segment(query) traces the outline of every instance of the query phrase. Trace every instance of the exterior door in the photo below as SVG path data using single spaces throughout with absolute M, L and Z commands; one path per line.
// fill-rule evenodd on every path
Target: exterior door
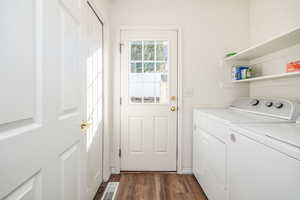
M 121 60 L 121 94 L 122 98 L 121 111 L 121 170 L 136 171 L 176 171 L 177 126 L 177 31 L 121 31 L 121 40 L 123 44 Z
M 81 39 L 81 1 L 63 0 L 59 1 L 19 0 L 0 0 L 0 43 L 2 47 L 0 51 L 0 89 L 1 93 L 0 110 L 0 200 L 13 200 L 17 199 L 28 200 L 79 200 L 83 196 L 80 157 L 82 143 L 82 134 L 79 127 L 81 118 L 80 81 L 81 55 L 80 51 Z
M 87 186 L 86 190 L 88 194 L 89 199 L 93 199 L 102 181 L 102 154 L 103 144 L 102 146 L 103 138 L 103 97 L 102 93 L 103 83 L 103 25 L 90 4 L 86 2 L 86 50 L 87 48 L 85 67 L 86 74 L 84 84 L 86 97 L 84 101 L 84 118 L 87 126 L 84 128 L 85 136 L 85 148 L 84 155 L 86 162 L 86 171 L 85 169 Z

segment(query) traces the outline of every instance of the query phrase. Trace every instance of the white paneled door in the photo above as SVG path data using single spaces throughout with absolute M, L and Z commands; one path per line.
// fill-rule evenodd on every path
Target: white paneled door
M 82 118 L 81 75 L 85 72 L 82 49 L 82 15 L 85 1 L 77 0 L 0 0 L 0 42 L 1 46 L 0 55 L 0 89 L 1 93 L 0 110 L 0 200 L 73 200 L 86 199 L 85 196 L 81 157 L 83 149 L 83 134 L 80 130 L 80 122 Z
M 121 33 L 122 49 L 121 58 L 121 155 L 121 170 L 132 171 L 176 171 L 177 127 L 177 31 L 145 31 L 123 30 Z
M 88 126 L 84 129 L 85 135 L 85 144 L 84 155 L 86 162 L 86 168 L 85 170 L 87 187 L 86 190 L 88 194 L 88 199 L 93 199 L 102 180 L 102 159 L 103 125 L 103 87 L 103 25 L 93 8 L 88 2 L 86 5 L 86 44 L 87 48 L 85 69 L 86 73 L 84 84 L 85 92 L 87 95 L 84 101 L 84 118 Z

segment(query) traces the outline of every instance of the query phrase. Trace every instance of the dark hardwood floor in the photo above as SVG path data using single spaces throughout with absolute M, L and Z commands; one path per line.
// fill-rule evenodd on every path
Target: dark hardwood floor
M 205 195 L 200 186 L 192 175 L 180 175 L 173 173 L 161 173 L 157 172 L 141 173 L 126 173 L 124 172 L 119 175 L 112 175 L 109 181 L 120 181 L 116 200 L 207 200 Z M 100 200 L 104 190 L 107 183 L 101 185 L 96 196 L 94 200 Z

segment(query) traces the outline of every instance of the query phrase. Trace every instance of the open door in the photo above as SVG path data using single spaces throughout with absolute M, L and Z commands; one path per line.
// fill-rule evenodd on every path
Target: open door
M 103 25 L 100 19 L 97 15 L 91 4 L 87 2 L 85 6 L 86 10 L 86 24 L 85 28 L 86 48 L 85 70 L 84 91 L 85 96 L 84 103 L 84 109 L 82 127 L 85 137 L 85 145 L 84 154 L 86 166 L 85 165 L 86 185 L 86 190 L 88 194 L 88 199 L 93 199 L 103 179 L 103 165 L 102 161 L 103 155 L 103 87 Z
M 0 55 L 0 89 L 1 93 L 0 110 L 0 200 L 16 199 L 41 200 L 77 200 L 81 199 L 83 185 L 81 175 L 81 160 L 82 134 L 80 130 L 81 112 L 80 74 L 82 55 L 80 51 L 81 47 L 82 1 L 63 0 L 59 1 L 20 0 L 0 0 L 0 42 L 1 46 Z

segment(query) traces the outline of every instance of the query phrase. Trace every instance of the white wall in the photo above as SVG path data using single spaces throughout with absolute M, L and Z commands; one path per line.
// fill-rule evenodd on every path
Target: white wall
M 183 91 L 185 95 L 183 105 L 183 151 L 182 170 L 187 171 L 191 169 L 192 163 L 192 108 L 196 106 L 198 107 L 217 106 L 225 106 L 238 96 L 248 96 L 248 88 L 237 89 L 230 87 L 225 89 L 220 87 L 220 83 L 224 79 L 223 69 L 220 65 L 220 61 L 226 52 L 243 49 L 248 46 L 249 32 L 249 4 L 248 0 L 228 0 L 224 1 L 216 0 L 111 0 L 111 32 L 114 37 L 112 40 L 112 51 L 114 55 L 113 61 L 115 69 L 119 68 L 118 57 L 119 28 L 121 25 L 132 26 L 161 26 L 170 25 L 177 26 L 182 28 L 182 56 L 183 78 Z M 119 162 L 117 154 L 119 143 L 119 135 L 120 129 L 114 128 L 112 167 L 116 173 L 119 169 Z M 114 100 L 114 123 L 120 119 L 118 108 L 119 106 L 119 95 L 120 89 L 118 84 L 119 76 L 116 69 L 115 73 Z
M 297 27 L 300 27 L 300 0 L 250 0 L 250 39 L 251 45 L 268 39 Z M 298 101 L 300 102 L 300 78 L 284 78 L 286 79 L 263 81 L 250 84 L 250 96 L 269 96 L 282 97 Z M 265 68 L 269 73 L 284 72 L 286 63 L 297 60 L 300 60 L 300 47 L 294 47 L 280 52 L 275 56 L 269 55 L 260 63 L 261 67 Z
M 285 32 L 294 28 L 300 25 L 300 0 L 250 0 L 250 14 L 250 43 L 253 44 L 266 40 L 272 37 Z

